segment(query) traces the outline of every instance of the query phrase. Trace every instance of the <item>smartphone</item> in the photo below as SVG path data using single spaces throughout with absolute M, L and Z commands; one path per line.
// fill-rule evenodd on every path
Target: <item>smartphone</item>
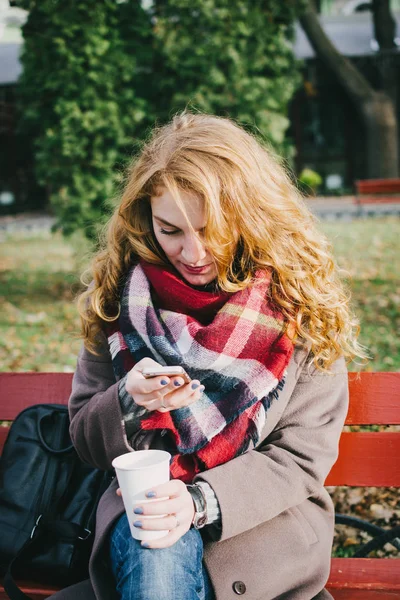
M 185 370 L 180 366 L 162 366 L 158 367 L 143 368 L 142 375 L 146 378 L 150 378 L 158 376 L 165 375 L 169 377 L 178 376 L 182 377 L 186 383 L 190 383 L 191 379 Z

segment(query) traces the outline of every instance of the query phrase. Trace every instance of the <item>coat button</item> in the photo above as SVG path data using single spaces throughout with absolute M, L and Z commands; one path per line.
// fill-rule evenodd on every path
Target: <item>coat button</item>
M 235 582 L 234 582 L 232 587 L 233 587 L 234 592 L 239 595 L 243 595 L 246 591 L 246 587 L 244 583 L 241 581 L 237 581 Z

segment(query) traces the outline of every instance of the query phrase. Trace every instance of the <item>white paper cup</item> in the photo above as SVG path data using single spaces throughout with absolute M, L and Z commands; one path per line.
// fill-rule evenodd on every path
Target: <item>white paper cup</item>
M 170 453 L 162 450 L 145 450 L 130 452 L 117 457 L 112 461 L 112 465 L 115 469 L 119 486 L 121 490 L 123 502 L 127 515 L 132 537 L 138 540 L 152 540 L 161 538 L 168 534 L 168 530 L 147 531 L 133 526 L 133 521 L 159 518 L 167 515 L 147 516 L 132 513 L 134 505 L 163 500 L 168 497 L 153 499 L 147 498 L 144 493 L 147 489 L 170 480 Z

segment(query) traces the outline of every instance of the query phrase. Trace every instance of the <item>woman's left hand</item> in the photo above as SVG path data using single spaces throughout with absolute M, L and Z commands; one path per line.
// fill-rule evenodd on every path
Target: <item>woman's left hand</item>
M 169 530 L 169 533 L 160 539 L 142 541 L 142 545 L 146 544 L 147 548 L 164 548 L 169 547 L 176 543 L 190 528 L 195 514 L 194 504 L 192 498 L 185 485 L 181 480 L 175 479 L 151 488 L 145 492 L 146 497 L 157 499 L 155 498 L 169 497 L 164 500 L 159 500 L 156 502 L 149 502 L 139 503 L 133 507 L 132 515 L 128 515 L 128 519 L 132 519 L 133 523 L 137 522 L 143 524 L 139 529 L 152 531 L 157 530 Z M 166 514 L 167 516 L 156 519 L 142 519 L 140 517 Z M 117 494 L 121 496 L 120 488 L 117 488 Z M 135 513 L 135 509 L 141 511 Z

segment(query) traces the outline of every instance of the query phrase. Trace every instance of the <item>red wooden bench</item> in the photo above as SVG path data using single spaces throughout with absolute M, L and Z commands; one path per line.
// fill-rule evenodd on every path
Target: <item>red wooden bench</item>
M 359 206 L 367 204 L 399 203 L 400 203 L 400 178 L 392 178 L 390 179 L 381 179 L 359 180 L 355 182 L 356 192 L 356 201 Z
M 325 483 L 329 486 L 337 485 L 391 487 L 400 487 L 400 432 L 350 432 L 344 431 L 340 439 L 339 456 Z M 389 600 L 400 599 L 400 563 L 397 559 L 355 558 L 333 558 L 327 587 L 336 600 Z M 350 406 L 346 421 L 346 425 L 400 424 L 400 373 L 363 373 L 358 380 L 354 375 L 350 375 Z M 0 420 L 13 420 L 20 411 L 31 405 L 39 403 L 55 403 L 66 404 L 70 393 L 72 375 L 61 373 L 0 373 Z M 55 592 L 54 588 L 31 582 L 24 582 L 21 588 L 35 600 L 41 600 Z M 6 438 L 8 427 L 0 427 L 0 453 Z M 7 598 L 0 582 L 0 600 Z

